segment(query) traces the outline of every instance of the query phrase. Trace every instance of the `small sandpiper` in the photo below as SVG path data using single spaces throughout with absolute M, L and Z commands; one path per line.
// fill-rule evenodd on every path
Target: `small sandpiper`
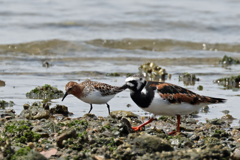
M 92 109 L 92 104 L 106 104 L 108 109 L 109 115 L 110 113 L 110 107 L 108 103 L 107 102 L 113 98 L 116 94 L 122 91 L 116 86 L 112 86 L 107 84 L 89 80 L 90 79 L 88 79 L 81 83 L 73 82 L 72 81 L 67 83 L 65 87 L 65 91 L 67 92 L 63 95 L 62 102 L 68 94 L 71 94 L 83 101 L 90 104 L 90 109 L 88 113 L 90 113 Z
M 205 96 L 199 95 L 191 91 L 176 85 L 168 83 L 163 82 L 159 82 L 147 81 L 141 76 L 137 75 L 137 76 L 128 77 L 125 81 L 127 82 L 123 86 L 118 89 L 122 90 L 128 88 L 130 91 L 130 95 L 132 99 L 139 107 L 148 112 L 153 113 L 153 117 L 152 117 L 146 122 L 136 127 L 131 127 L 135 131 L 141 130 L 141 126 L 142 127 L 151 122 L 152 122 L 155 115 L 177 116 L 177 131 L 174 131 L 168 134 L 170 135 L 172 134 L 174 135 L 178 132 L 180 132 L 180 123 L 181 115 L 189 114 L 200 109 L 200 108 L 209 104 L 216 103 L 224 103 L 227 99 L 209 97 Z

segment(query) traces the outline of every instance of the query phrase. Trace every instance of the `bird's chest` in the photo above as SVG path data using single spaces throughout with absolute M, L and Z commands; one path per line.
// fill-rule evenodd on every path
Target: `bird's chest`
M 144 88 L 141 92 L 135 92 L 131 93 L 131 97 L 134 102 L 140 107 L 142 108 L 146 108 L 150 106 L 153 101 L 153 100 L 156 95 L 154 90 L 150 89 L 148 89 Z
M 89 92 L 86 94 L 78 98 L 87 103 L 94 104 L 102 104 L 106 103 L 112 98 L 114 97 L 112 96 L 102 96 L 100 92 L 96 90 L 92 90 L 94 91 Z

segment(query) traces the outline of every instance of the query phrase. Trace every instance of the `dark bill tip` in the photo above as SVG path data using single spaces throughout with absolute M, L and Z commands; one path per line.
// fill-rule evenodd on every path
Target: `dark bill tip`
M 118 88 L 119 90 L 123 90 L 128 88 L 128 86 L 129 85 L 125 84 L 123 86 Z
M 68 92 L 66 92 L 63 97 L 62 100 L 63 101 L 68 94 Z

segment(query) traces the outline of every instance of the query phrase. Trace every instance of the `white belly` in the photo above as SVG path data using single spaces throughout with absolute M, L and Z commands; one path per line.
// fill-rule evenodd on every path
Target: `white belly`
M 158 94 L 155 94 L 155 96 L 151 104 L 148 108 L 141 108 L 146 111 L 154 114 L 155 115 L 166 115 L 171 116 L 180 115 L 189 114 L 195 111 L 197 111 L 202 107 L 208 105 L 205 103 L 204 105 L 204 103 L 196 105 L 193 105 L 183 102 L 181 104 L 175 103 L 177 104 L 172 104 L 167 101 L 162 99 Z
M 106 103 L 114 97 L 115 95 L 104 96 L 103 97 L 99 91 L 92 91 L 94 92 L 90 92 L 86 97 L 81 97 L 80 99 L 85 102 L 91 104 L 104 104 Z

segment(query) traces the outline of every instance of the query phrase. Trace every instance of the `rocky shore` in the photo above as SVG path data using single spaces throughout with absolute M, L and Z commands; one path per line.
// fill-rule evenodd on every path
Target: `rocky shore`
M 51 108 L 46 104 L 36 102 L 32 104 L 23 104 L 23 110 L 20 115 L 16 115 L 14 110 L 10 109 L 5 109 L 5 113 L 1 115 L 0 152 L 0 159 L 9 159 L 13 160 L 17 159 L 40 160 L 46 159 L 53 160 L 68 160 L 85 159 L 94 160 L 113 159 L 132 160 L 139 159 L 143 160 L 152 159 L 240 159 L 240 126 L 231 127 L 228 122 L 228 117 L 223 117 L 220 119 L 215 119 L 209 120 L 205 123 L 199 123 L 189 115 L 182 117 L 181 124 L 181 133 L 171 137 L 167 134 L 176 128 L 176 121 L 175 117 L 161 116 L 148 125 L 142 131 L 132 132 L 131 125 L 136 126 L 147 120 L 148 117 L 140 117 L 129 111 L 112 111 L 108 117 L 103 117 L 92 114 L 86 114 L 82 117 L 76 118 L 71 118 L 72 113 L 69 112 L 67 106 L 57 105 Z

